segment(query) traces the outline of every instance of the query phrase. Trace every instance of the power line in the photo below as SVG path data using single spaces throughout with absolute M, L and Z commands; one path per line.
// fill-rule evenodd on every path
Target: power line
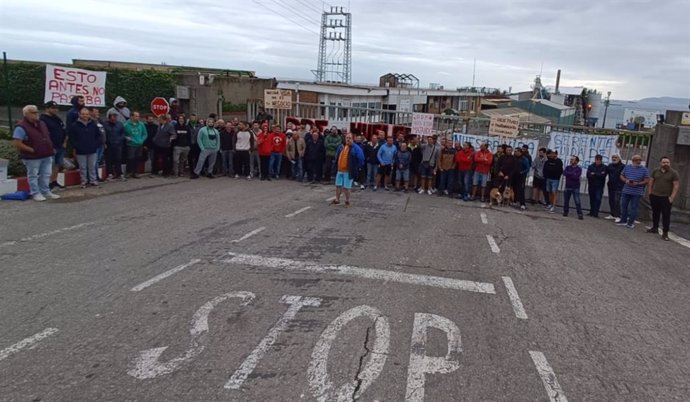
M 266 5 L 261 3 L 260 2 L 256 0 L 251 0 L 255 3 L 259 5 L 269 11 L 285 19 L 290 22 L 293 22 L 284 15 L 278 12 L 277 12 Z M 297 24 L 296 26 L 307 31 L 316 35 L 318 36 L 321 35 L 317 32 L 304 26 Z
M 321 16 L 322 10 L 320 10 L 316 7 L 310 4 L 303 0 L 296 0 L 297 2 L 310 9 L 316 12 Z
M 277 5 L 283 8 L 288 11 L 294 15 L 299 17 L 311 24 L 315 24 L 313 23 L 319 24 L 319 22 L 314 20 L 312 20 L 296 12 L 289 7 L 282 4 L 275 0 L 269 0 L 271 1 Z

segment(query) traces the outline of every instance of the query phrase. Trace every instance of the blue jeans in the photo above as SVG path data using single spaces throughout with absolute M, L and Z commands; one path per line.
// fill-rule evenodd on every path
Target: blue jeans
M 639 204 L 640 200 L 643 197 L 640 195 L 634 195 L 622 193 L 621 196 L 621 222 L 625 223 L 626 221 L 629 225 L 633 225 L 637 217 Z
M 97 152 L 92 154 L 77 154 L 76 156 L 79 167 L 80 175 L 80 180 L 82 185 L 89 184 L 97 184 Z
M 439 192 L 441 192 L 445 190 L 450 191 L 452 191 L 452 186 L 454 175 L 454 171 L 452 170 L 447 170 L 440 173 L 440 177 Z
M 294 180 L 301 181 L 303 177 L 303 162 L 301 158 L 292 161 L 292 176 Z
M 459 197 L 462 196 L 462 198 L 468 198 L 470 194 L 473 172 L 471 171 L 458 171 L 458 183 L 460 187 L 460 191 L 458 195 Z
M 378 173 L 378 164 L 367 163 L 367 172 L 366 183 L 364 183 L 368 186 L 375 186 L 376 184 L 376 177 Z
M 573 197 L 575 204 L 578 217 L 582 216 L 580 193 L 578 188 L 565 188 L 564 196 L 563 215 L 567 215 L 569 211 L 569 205 L 571 196 Z
M 588 190 L 590 201 L 590 214 L 595 217 L 597 217 L 601 206 L 603 195 L 603 187 L 590 187 Z
M 280 153 L 273 153 L 270 155 L 269 164 L 269 176 L 273 177 L 277 177 L 279 176 L 281 172 L 282 154 Z
M 234 167 L 233 162 L 234 150 L 221 150 L 222 166 L 222 172 L 226 175 L 230 175 L 234 174 Z M 177 173 L 176 171 L 173 173 Z
M 27 177 L 30 189 L 30 193 L 32 196 L 39 193 L 44 194 L 48 194 L 50 191 L 49 184 L 52 170 L 53 156 L 40 159 L 21 159 L 26 168 L 27 172 Z
M 96 178 L 100 177 L 99 172 L 99 167 L 103 161 L 105 152 L 104 146 L 100 146 L 97 150 L 96 153 L 95 170 L 96 174 Z

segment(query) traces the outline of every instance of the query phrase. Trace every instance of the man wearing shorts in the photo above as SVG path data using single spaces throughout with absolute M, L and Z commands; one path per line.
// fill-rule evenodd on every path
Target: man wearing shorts
M 547 160 L 546 155 L 546 148 L 540 148 L 538 152 L 538 157 L 532 161 L 533 178 L 532 191 L 532 196 L 530 200 L 533 205 L 536 203 L 541 203 L 541 196 L 543 192 L 545 185 L 545 181 L 543 173 L 544 164 Z M 549 201 L 545 199 L 546 203 Z
M 435 135 L 429 137 L 427 143 L 420 146 L 422 151 L 422 160 L 419 169 L 422 184 L 417 192 L 423 195 L 425 191 L 429 195 L 433 194 L 431 188 L 433 184 L 433 180 L 436 169 L 436 163 L 440 155 L 441 147 L 436 142 L 437 136 Z
M 349 208 L 350 202 L 351 190 L 354 178 L 356 178 L 359 170 L 364 164 L 364 155 L 360 147 L 353 144 L 353 137 L 351 133 L 348 133 L 345 138 L 345 143 L 338 146 L 335 156 L 335 161 L 337 169 L 336 180 L 336 198 L 332 202 L 333 206 L 339 204 L 341 195 L 344 191 L 345 195 L 345 206 Z
M 472 195 L 470 199 L 471 201 L 475 201 L 478 187 L 481 188 L 480 198 L 483 203 L 485 200 L 486 188 L 488 184 L 490 172 L 493 164 L 494 157 L 492 153 L 488 148 L 488 144 L 482 143 L 480 146 L 480 150 L 474 154 L 475 170 L 473 176 L 473 182 Z
M 547 150 L 547 159 L 544 163 L 543 170 L 544 177 L 546 181 L 546 192 L 549 196 L 546 208 L 550 213 L 555 213 L 555 206 L 558 194 L 560 179 L 564 170 L 562 160 L 558 158 L 558 152 L 554 150 L 555 151 Z

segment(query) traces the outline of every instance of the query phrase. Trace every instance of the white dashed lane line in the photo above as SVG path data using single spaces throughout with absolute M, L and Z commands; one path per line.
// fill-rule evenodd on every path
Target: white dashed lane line
M 500 253 L 500 249 L 493 236 L 489 235 L 486 235 L 487 240 L 490 246 L 492 252 L 497 254 Z
M 548 395 L 550 401 L 557 402 L 567 402 L 567 399 L 556 378 L 555 373 L 542 352 L 536 351 L 530 351 L 529 353 L 541 378 Z
M 246 234 L 238 239 L 232 240 L 231 244 L 232 243 L 238 243 L 251 237 L 265 230 L 267 228 L 265 227 L 261 227 L 259 228 L 254 230 Z
M 58 332 L 58 328 L 48 328 L 23 340 L 0 351 L 0 361 L 4 360 L 11 355 L 16 353 L 26 348 L 31 347 L 42 340 Z
M 480 213 L 480 217 L 483 224 L 487 225 L 488 223 L 488 221 L 486 213 Z
M 133 292 L 137 292 L 141 291 L 154 284 L 187 268 L 200 262 L 200 259 L 194 259 L 189 262 L 185 264 L 178 266 L 160 274 L 130 289 Z
M 506 288 L 509 297 L 515 314 L 517 318 L 522 319 L 528 319 L 527 315 L 516 289 L 511 278 L 503 276 L 502 279 Z
M 295 216 L 312 208 L 311 206 L 307 206 L 307 207 L 302 208 L 292 213 L 285 215 L 285 218 L 290 218 Z

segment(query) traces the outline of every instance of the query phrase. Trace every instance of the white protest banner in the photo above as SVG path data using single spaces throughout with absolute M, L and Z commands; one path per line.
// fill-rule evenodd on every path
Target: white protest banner
M 434 115 L 426 113 L 412 113 L 412 120 L 411 133 L 414 134 L 424 136 L 431 136 L 433 133 L 433 125 Z
M 490 121 L 489 130 L 489 135 L 492 135 L 506 137 L 516 137 L 519 132 L 519 127 L 520 121 L 519 117 L 499 116 L 493 116 Z
M 469 142 L 477 151 L 482 143 L 486 143 L 491 151 L 491 152 L 495 153 L 501 144 L 506 144 L 514 148 L 522 147 L 523 145 L 527 145 L 529 149 L 529 152 L 533 159 L 537 157 L 539 145 L 539 139 L 515 138 L 509 138 L 493 136 L 477 135 L 458 133 L 453 133 L 453 139 L 454 143 L 462 143 Z
M 264 108 L 269 109 L 292 109 L 292 90 L 270 89 L 264 89 Z
M 91 106 L 102 107 L 106 106 L 105 99 L 106 72 L 94 71 L 51 65 L 46 65 L 46 72 L 44 102 L 53 101 L 61 105 L 69 105 L 73 96 L 84 96 L 86 106 Z
M 567 133 L 554 131 L 550 133 L 549 149 L 558 151 L 559 157 L 566 162 L 571 155 L 578 156 L 584 176 L 589 165 L 594 163 L 595 155 L 602 155 L 604 164 L 609 164 L 611 155 L 620 155 L 620 151 L 616 144 L 618 137 L 614 135 L 594 135 L 579 133 Z

